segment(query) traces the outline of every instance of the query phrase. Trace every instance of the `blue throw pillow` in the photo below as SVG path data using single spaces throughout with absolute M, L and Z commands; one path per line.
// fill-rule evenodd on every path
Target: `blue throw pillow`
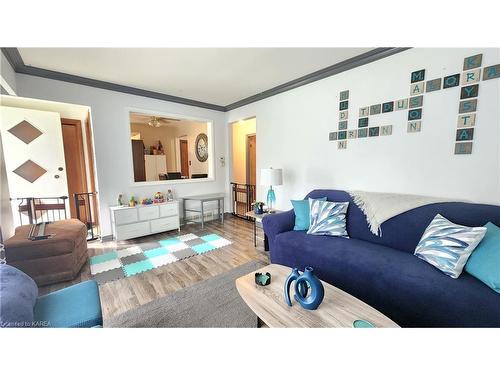
M 291 200 L 293 207 L 295 215 L 295 224 L 293 230 L 295 231 L 308 230 L 310 226 L 310 205 L 308 200 Z M 322 201 L 326 201 L 327 197 L 316 199 Z
M 486 232 L 486 228 L 482 227 L 469 227 L 456 224 L 451 222 L 442 216 L 438 214 L 432 221 L 426 229 L 416 249 L 414 254 L 418 257 L 434 266 L 450 277 L 454 278 L 458 278 L 472 252 L 483 238 Z
M 349 237 L 346 228 L 346 215 L 349 202 L 329 202 L 310 199 L 310 206 L 311 220 L 310 227 L 306 234 L 319 235 L 337 236 L 344 237 Z
M 485 225 L 487 231 L 484 238 L 471 255 L 465 267 L 465 271 L 483 282 L 499 294 L 500 292 L 500 228 L 490 222 Z

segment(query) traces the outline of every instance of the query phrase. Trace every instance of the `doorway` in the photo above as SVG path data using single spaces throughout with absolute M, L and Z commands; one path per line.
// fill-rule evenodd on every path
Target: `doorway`
M 181 171 L 181 175 L 187 177 L 185 178 L 189 178 L 189 167 L 188 146 L 188 141 L 186 140 L 182 140 L 182 139 L 179 141 L 180 145 L 180 151 Z
M 256 126 L 256 118 L 253 117 L 231 123 L 231 139 L 232 143 L 231 148 L 231 175 L 232 197 L 233 214 L 237 216 L 245 218 L 245 214 L 252 209 L 252 204 L 256 198 L 256 182 L 257 168 L 256 151 L 257 147 Z

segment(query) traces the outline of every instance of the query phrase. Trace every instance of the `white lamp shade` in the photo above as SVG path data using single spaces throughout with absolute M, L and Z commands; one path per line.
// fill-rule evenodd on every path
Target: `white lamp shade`
M 269 168 L 265 169 L 261 169 L 260 179 L 260 183 L 261 185 L 270 186 L 275 186 L 282 185 L 282 169 L 278 169 Z

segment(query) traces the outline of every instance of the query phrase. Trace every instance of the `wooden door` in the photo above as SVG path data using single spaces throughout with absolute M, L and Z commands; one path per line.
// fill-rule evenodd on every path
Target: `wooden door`
M 65 171 L 66 167 L 65 160 L 60 117 L 59 113 L 0 106 L 0 128 L 9 193 L 11 198 L 26 197 L 59 197 L 68 195 L 67 179 Z M 11 201 L 14 215 L 14 225 L 19 226 L 21 221 L 17 211 L 19 202 Z M 50 220 L 43 214 L 41 220 Z
M 89 176 L 90 186 L 90 192 L 97 192 L 96 187 L 94 166 L 94 160 L 93 139 L 91 126 L 90 119 L 90 112 L 88 112 L 85 124 L 86 145 L 87 151 L 87 160 Z M 99 214 L 97 201 L 98 197 L 95 195 L 92 200 L 92 220 L 94 225 L 97 226 L 99 223 Z
M 132 140 L 133 165 L 134 173 L 134 181 L 137 182 L 146 181 L 145 162 L 144 148 L 144 144 L 142 140 Z
M 246 150 L 247 148 L 246 159 L 246 174 L 247 184 L 256 185 L 256 134 L 252 134 L 247 136 L 247 143 Z
M 87 180 L 81 123 L 80 120 L 75 120 L 62 118 L 61 120 L 63 139 L 64 153 L 66 165 L 66 172 L 68 187 L 70 214 L 71 218 L 77 218 L 77 210 L 74 199 L 74 193 L 80 193 L 87 192 Z M 85 217 L 85 207 L 82 206 L 78 208 L 82 211 L 80 217 Z
M 189 168 L 188 147 L 188 141 L 186 140 L 180 140 L 180 150 L 181 170 L 181 175 L 189 178 Z

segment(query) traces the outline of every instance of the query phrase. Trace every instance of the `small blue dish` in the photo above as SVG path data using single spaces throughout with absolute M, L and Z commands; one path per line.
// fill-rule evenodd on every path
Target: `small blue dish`
M 375 327 L 371 322 L 364 320 L 355 320 L 352 324 L 353 328 L 375 328 Z

